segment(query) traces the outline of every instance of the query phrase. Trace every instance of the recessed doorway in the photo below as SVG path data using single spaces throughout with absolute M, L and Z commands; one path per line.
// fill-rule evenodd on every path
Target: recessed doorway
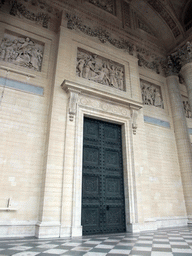
M 121 125 L 101 121 L 88 118 L 84 118 L 83 145 L 83 167 L 82 190 L 82 217 L 83 235 L 110 233 L 125 232 L 125 212 L 124 187 L 123 170 L 122 147 Z

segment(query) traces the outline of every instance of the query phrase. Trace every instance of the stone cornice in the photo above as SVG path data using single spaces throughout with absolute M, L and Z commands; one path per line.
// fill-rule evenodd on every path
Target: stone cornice
M 137 123 L 137 119 L 139 111 L 143 106 L 144 105 L 140 102 L 117 96 L 114 94 L 109 93 L 105 91 L 99 91 L 95 89 L 93 89 L 84 85 L 69 81 L 65 79 L 61 85 L 62 89 L 67 92 L 69 99 L 68 111 L 69 121 L 73 121 L 77 113 L 78 99 L 80 95 L 87 96 L 88 98 L 93 97 L 102 101 L 111 102 L 109 103 L 113 105 L 111 106 L 117 105 L 125 108 L 130 110 L 131 115 L 131 119 L 133 134 L 136 135 L 136 131 L 138 126 Z
M 73 82 L 72 81 L 64 80 L 62 84 L 61 85 L 62 89 L 66 91 L 66 92 L 68 91 L 79 92 L 77 93 L 82 94 L 91 95 L 100 98 L 100 99 L 112 101 L 119 104 L 132 109 L 137 110 L 141 109 L 143 107 L 143 103 L 129 99 L 118 96 L 115 95 L 108 92 L 103 91 L 99 91 L 95 89 L 88 87 L 84 85 Z

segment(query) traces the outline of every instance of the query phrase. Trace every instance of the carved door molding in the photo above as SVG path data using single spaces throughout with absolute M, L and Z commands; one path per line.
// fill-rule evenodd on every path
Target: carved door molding
M 64 208 L 62 209 L 61 236 L 66 236 L 66 234 L 73 236 L 82 236 L 82 230 L 81 220 L 82 212 L 82 178 L 83 168 L 82 170 L 83 162 L 83 137 L 84 117 L 90 118 L 116 124 L 120 125 L 122 128 L 122 143 L 123 165 L 124 188 L 125 204 L 125 222 L 126 230 L 132 230 L 132 224 L 138 223 L 137 202 L 136 193 L 134 157 L 133 154 L 133 136 L 138 136 L 133 134 L 134 129 L 136 129 L 136 122 L 137 116 L 136 114 L 141 107 L 139 103 L 124 99 L 115 96 L 94 91 L 72 82 L 63 82 L 62 87 L 68 94 L 69 98 L 69 102 L 66 123 L 65 148 L 71 148 L 69 157 L 69 150 L 64 153 L 64 169 L 63 200 L 65 200 L 66 192 L 72 203 L 71 218 L 71 226 L 69 226 L 69 222 L 65 221 L 68 216 Z M 72 187 L 70 190 L 67 184 L 65 186 L 65 170 L 66 168 L 70 169 L 71 180 L 73 180 Z M 93 180 L 93 182 L 93 188 L 95 185 Z M 66 161 L 68 166 L 65 166 Z

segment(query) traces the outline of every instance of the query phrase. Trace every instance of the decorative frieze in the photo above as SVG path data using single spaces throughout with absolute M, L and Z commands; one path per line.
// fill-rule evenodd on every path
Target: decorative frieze
M 108 12 L 112 14 L 115 14 L 115 0 L 86 0 L 90 3 Z
M 105 85 L 113 87 L 120 90 L 125 90 L 125 89 L 124 66 L 120 64 L 100 56 L 84 50 L 79 48 L 78 47 L 77 53 L 77 57 L 76 74 L 80 77 Z
M 98 101 L 98 99 L 90 98 L 86 96 L 80 95 L 79 98 L 79 104 L 83 106 L 85 106 L 102 111 L 112 114 L 115 114 L 121 116 L 125 116 L 129 117 L 130 116 L 130 112 L 129 109 L 122 106 L 120 106 L 117 104 L 112 103 L 103 101 L 103 100 Z
M 142 80 L 141 81 L 141 88 L 143 104 L 146 105 L 150 105 L 164 109 L 164 104 L 163 100 L 160 86 L 158 86 L 149 82 Z
M 128 41 L 124 39 L 120 39 L 112 38 L 111 34 L 107 31 L 101 28 L 92 28 L 82 24 L 82 22 L 80 18 L 79 18 L 75 15 L 71 15 L 67 13 L 66 16 L 67 20 L 68 18 L 67 28 L 70 29 L 77 29 L 84 33 L 85 34 L 92 37 L 97 37 L 100 41 L 100 42 L 104 43 L 108 42 L 118 49 L 123 49 L 127 51 L 131 55 L 133 55 L 133 49 L 134 51 L 133 44 Z
M 0 60 L 3 61 L 17 65 L 29 68 L 37 71 L 41 71 L 42 62 L 43 56 L 43 50 L 44 46 L 37 43 L 28 37 L 15 36 L 7 33 L 5 33 L 0 45 Z
M 49 28 L 53 30 L 55 30 L 58 25 L 59 18 L 61 17 L 61 12 L 57 8 L 53 7 L 46 2 L 47 1 L 37 0 L 24 0 L 26 1 L 18 0 L 14 0 L 10 1 L 6 0 L 1 0 L 0 4 L 0 8 L 6 1 L 6 7 L 3 11 L 7 12 L 11 15 L 15 16 L 21 19 L 26 19 L 41 25 L 41 26 L 45 28 Z
M 142 55 L 138 53 L 137 56 L 138 60 L 138 64 L 140 67 L 144 67 L 153 70 L 151 71 L 155 71 L 158 74 L 160 74 L 159 66 L 159 62 L 155 60 L 151 61 L 146 60 Z
M 158 74 L 160 74 L 160 58 L 159 58 L 154 54 L 138 45 L 135 45 L 124 39 L 123 38 L 119 39 L 113 38 L 109 32 L 101 28 L 92 28 L 88 26 L 83 24 L 81 20 L 78 16 L 66 13 L 66 17 L 68 21 L 67 24 L 67 28 L 73 30 L 73 29 L 77 29 L 83 33 L 87 35 L 92 37 L 96 37 L 103 43 L 109 42 L 110 44 L 119 49 L 125 50 L 127 52 L 131 55 L 133 55 L 137 56 L 139 66 L 149 69 L 157 73 Z
M 15 0 L 12 2 L 10 13 L 11 15 L 20 17 L 22 16 L 27 19 L 33 21 L 35 21 L 41 24 L 43 27 L 48 28 L 48 22 L 50 18 L 50 16 L 48 14 L 41 12 L 35 14 L 35 13 L 28 10 L 23 4 L 18 2 Z
M 77 106 L 85 106 L 95 111 L 96 110 L 114 115 L 121 116 L 125 118 L 131 118 L 133 133 L 136 134 L 137 124 L 137 118 L 139 111 L 142 107 L 142 103 L 125 98 L 120 98 L 114 94 L 114 95 L 110 94 L 106 91 L 101 92 L 98 90 L 93 89 L 82 84 L 72 82 L 64 80 L 61 86 L 67 93 L 68 91 L 69 99 L 69 120 L 73 120 L 77 112 Z

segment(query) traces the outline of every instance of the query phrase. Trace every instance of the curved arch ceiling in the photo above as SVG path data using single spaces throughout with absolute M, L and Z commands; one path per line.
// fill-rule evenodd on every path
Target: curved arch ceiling
M 168 51 L 169 51 L 182 42 L 187 37 L 192 34 L 192 25 L 187 31 L 186 27 L 184 23 L 187 19 L 187 24 L 192 23 L 192 0 L 126 0 L 135 10 L 146 22 L 156 33 L 158 40 L 158 44 L 164 47 Z

